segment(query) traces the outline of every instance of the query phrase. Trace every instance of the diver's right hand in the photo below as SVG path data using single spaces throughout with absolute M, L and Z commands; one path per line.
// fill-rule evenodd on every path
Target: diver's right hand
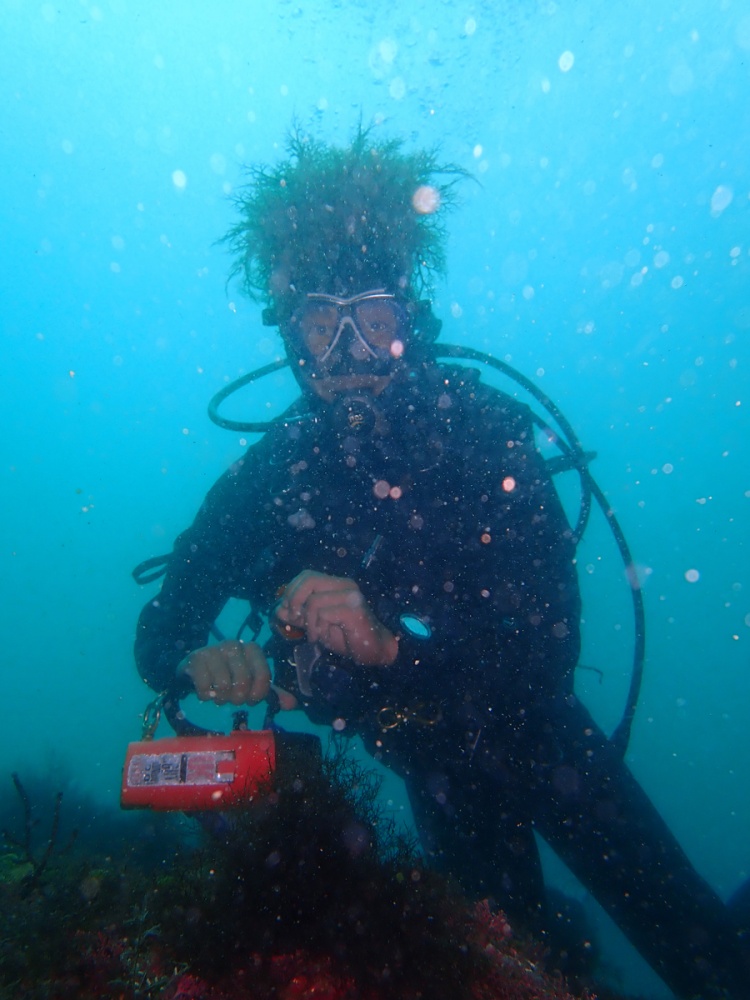
M 245 643 L 234 640 L 227 640 L 215 645 L 203 647 L 192 652 L 178 666 L 178 676 L 187 676 L 192 683 L 199 699 L 205 701 L 212 700 L 221 705 L 228 703 L 236 705 L 246 704 L 254 705 L 267 698 L 271 685 L 271 676 L 269 666 L 261 648 L 255 643 Z

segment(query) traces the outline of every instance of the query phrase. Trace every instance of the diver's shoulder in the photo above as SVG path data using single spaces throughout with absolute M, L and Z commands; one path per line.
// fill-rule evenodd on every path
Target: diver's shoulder
M 452 363 L 437 363 L 434 367 L 438 380 L 456 394 L 466 414 L 481 415 L 491 422 L 501 422 L 505 424 L 516 422 L 526 424 L 531 420 L 531 411 L 529 406 L 506 392 L 483 381 L 481 370 L 474 367 Z
M 291 462 L 302 446 L 305 425 L 311 420 L 300 400 L 268 425 L 265 431 L 249 443 L 242 454 L 233 460 L 215 484 L 214 489 L 220 491 L 227 488 L 244 491 L 253 491 L 266 481 L 273 471 L 286 462 Z
M 244 456 L 251 464 L 257 461 L 264 462 L 269 453 L 278 453 L 279 449 L 294 450 L 302 439 L 310 433 L 310 428 L 315 424 L 318 414 L 316 407 L 303 397 L 300 397 L 279 416 L 268 422 L 264 431 L 248 446 Z

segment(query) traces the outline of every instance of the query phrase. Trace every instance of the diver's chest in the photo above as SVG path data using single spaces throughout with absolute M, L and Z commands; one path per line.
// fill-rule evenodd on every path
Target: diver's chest
M 329 479 L 317 484 L 311 479 L 296 484 L 274 500 L 274 545 L 277 562 L 288 575 L 306 569 L 359 580 L 388 578 L 413 587 L 424 587 L 428 581 L 461 559 L 481 529 L 481 498 L 465 493 L 458 494 L 434 476 L 421 482 L 391 482 L 373 477 Z

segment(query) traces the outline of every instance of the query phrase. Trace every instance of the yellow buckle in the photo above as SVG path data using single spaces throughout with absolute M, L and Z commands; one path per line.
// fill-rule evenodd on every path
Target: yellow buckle
M 382 731 L 392 730 L 402 724 L 411 723 L 422 726 L 434 726 L 441 720 L 442 714 L 439 706 L 427 705 L 423 702 L 419 702 L 412 707 L 405 707 L 402 711 L 390 706 L 384 706 L 377 714 L 377 721 Z

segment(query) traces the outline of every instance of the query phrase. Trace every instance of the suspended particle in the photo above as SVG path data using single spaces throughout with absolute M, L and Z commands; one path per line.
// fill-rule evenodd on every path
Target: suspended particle
M 412 197 L 412 204 L 415 211 L 419 214 L 432 214 L 438 210 L 440 206 L 440 193 L 433 185 L 420 185 L 415 191 Z

